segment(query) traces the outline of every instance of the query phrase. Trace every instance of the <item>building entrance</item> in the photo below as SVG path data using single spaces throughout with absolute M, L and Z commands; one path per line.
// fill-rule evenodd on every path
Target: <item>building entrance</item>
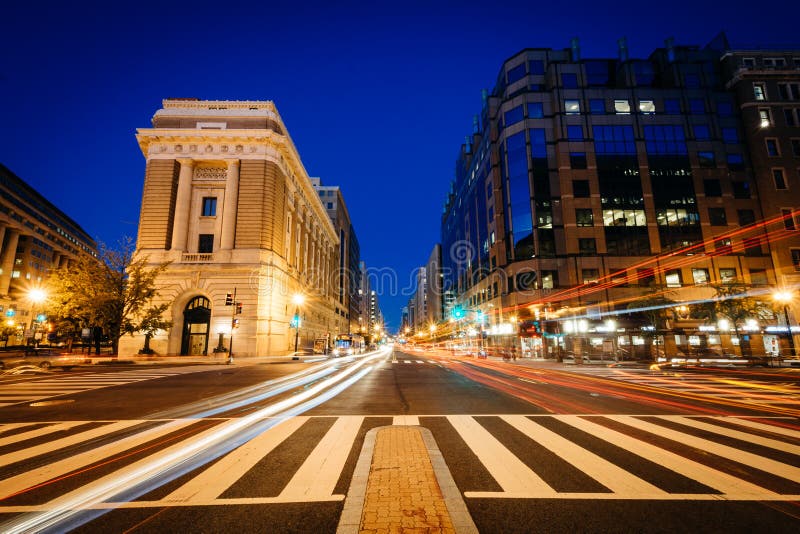
M 181 355 L 207 355 L 208 337 L 211 313 L 209 300 L 204 297 L 199 296 L 194 298 L 189 302 L 184 310 L 184 324 L 181 348 Z

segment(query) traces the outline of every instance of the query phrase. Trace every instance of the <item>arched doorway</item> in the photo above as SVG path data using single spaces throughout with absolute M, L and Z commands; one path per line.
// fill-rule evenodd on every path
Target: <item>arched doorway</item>
M 187 304 L 184 310 L 184 325 L 181 346 L 181 355 L 206 355 L 207 351 L 211 312 L 210 307 L 210 302 L 206 297 L 198 296 L 190 300 Z

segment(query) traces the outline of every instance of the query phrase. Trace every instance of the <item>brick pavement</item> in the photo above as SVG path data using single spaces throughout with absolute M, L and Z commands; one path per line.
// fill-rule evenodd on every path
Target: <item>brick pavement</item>
M 451 533 L 455 531 L 425 445 L 420 430 L 414 427 L 396 426 L 378 430 L 366 492 L 359 532 L 372 534 L 395 533 Z

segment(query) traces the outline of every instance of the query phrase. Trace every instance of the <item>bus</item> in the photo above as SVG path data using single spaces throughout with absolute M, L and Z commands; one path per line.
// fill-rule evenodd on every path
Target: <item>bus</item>
M 338 334 L 335 339 L 333 353 L 334 356 L 345 356 L 364 353 L 365 345 L 363 336 L 354 334 Z

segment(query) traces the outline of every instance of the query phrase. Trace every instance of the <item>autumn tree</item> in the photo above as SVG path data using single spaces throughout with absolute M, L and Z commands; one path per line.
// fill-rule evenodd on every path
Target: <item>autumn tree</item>
M 749 286 L 741 283 L 732 283 L 712 286 L 715 292 L 714 296 L 709 308 L 710 313 L 714 319 L 724 318 L 728 320 L 733 328 L 736 338 L 741 339 L 739 334 L 741 328 L 748 319 L 767 319 L 773 317 L 774 311 L 770 304 L 750 295 Z M 744 356 L 744 348 L 740 341 L 740 351 Z
M 98 258 L 83 255 L 69 266 L 52 272 L 48 281 L 51 291 L 49 310 L 60 325 L 71 325 L 74 332 L 82 328 L 101 327 L 112 343 L 112 353 L 117 354 L 119 340 L 122 335 L 143 332 L 152 334 L 158 329 L 171 327 L 170 323 L 160 318 L 168 305 L 154 306 L 153 301 L 157 295 L 155 280 L 167 268 L 168 262 L 150 267 L 147 257 L 134 257 L 135 245 L 129 237 L 120 242 L 117 249 L 111 249 L 100 243 Z

